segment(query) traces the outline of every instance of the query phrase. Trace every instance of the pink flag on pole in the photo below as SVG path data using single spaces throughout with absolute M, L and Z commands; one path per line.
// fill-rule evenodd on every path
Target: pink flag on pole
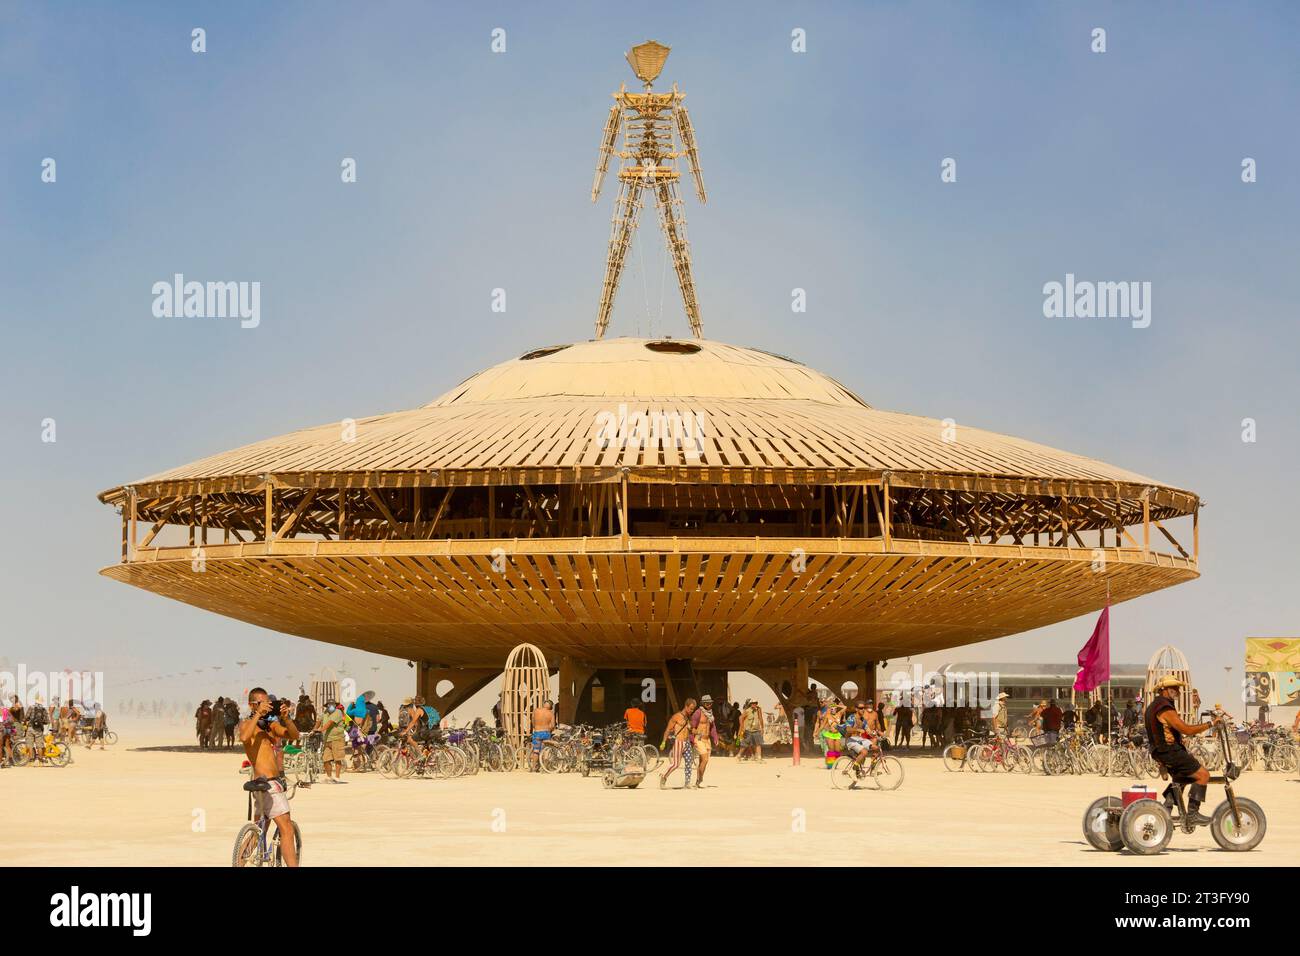
M 1079 652 L 1077 658 L 1079 670 L 1072 688 L 1077 691 L 1089 692 L 1110 679 L 1109 644 L 1109 605 L 1101 613 L 1090 639 Z

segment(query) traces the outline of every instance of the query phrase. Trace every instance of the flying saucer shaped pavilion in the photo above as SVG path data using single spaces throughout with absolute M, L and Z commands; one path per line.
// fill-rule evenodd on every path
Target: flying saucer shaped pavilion
M 245 446 L 106 491 L 100 499 L 123 509 L 122 559 L 103 574 L 186 603 L 289 634 L 447 666 L 496 667 L 523 640 L 591 667 L 649 665 L 684 658 L 703 668 L 761 671 L 810 660 L 852 670 L 872 661 L 981 641 L 1081 615 L 1105 603 L 1125 600 L 1197 577 L 1197 561 L 1168 531 L 1169 519 L 1198 514 L 1197 495 L 1092 459 L 993 432 L 872 408 L 842 384 L 789 358 L 706 340 L 612 338 L 538 349 L 474 375 L 424 407 L 355 421 L 355 434 L 338 421 Z
M 629 53 L 647 93 L 617 92 L 601 145 L 596 184 L 612 156 L 625 163 L 594 340 L 529 351 L 469 378 L 426 406 L 276 437 L 109 489 L 99 497 L 122 512 L 121 562 L 102 571 L 107 576 L 201 608 L 275 630 L 422 662 L 419 687 L 432 686 L 439 674 L 473 673 L 442 706 L 443 712 L 497 673 L 512 647 L 529 641 L 561 666 L 561 716 L 601 668 L 662 672 L 671 690 L 696 686 L 695 671 L 753 670 L 778 689 L 812 675 L 855 674 L 874 687 L 872 661 L 978 642 L 1074 617 L 1131 598 L 1197 577 L 1197 495 L 1106 463 L 993 432 L 874 408 L 838 382 L 790 358 L 704 339 L 675 192 L 677 159 L 688 158 L 702 200 L 694 134 L 677 92 L 648 92 L 668 48 L 651 42 Z M 694 338 L 652 340 L 602 337 L 643 189 L 655 192 Z M 621 152 L 614 145 L 620 128 L 630 137 Z

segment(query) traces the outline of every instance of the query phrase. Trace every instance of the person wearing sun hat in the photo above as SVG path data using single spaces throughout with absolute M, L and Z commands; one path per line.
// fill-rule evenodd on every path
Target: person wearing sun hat
M 739 759 L 744 759 L 744 754 L 746 750 L 752 751 L 750 758 L 758 763 L 764 763 L 762 751 L 764 740 L 763 732 L 764 724 L 763 712 L 758 702 L 752 699 L 747 699 L 739 719 L 739 730 L 742 747 Z
M 1190 784 L 1187 802 L 1188 823 L 1198 826 L 1210 824 L 1210 818 L 1199 813 L 1199 809 L 1206 796 L 1210 773 L 1183 745 L 1183 738 L 1201 733 L 1222 721 L 1222 717 L 1215 717 L 1209 722 L 1194 725 L 1188 724 L 1179 715 L 1177 701 L 1186 683 L 1177 677 L 1170 675 L 1158 680 L 1154 687 L 1153 698 L 1144 715 L 1144 726 L 1152 755 L 1160 766 L 1171 776 L 1172 782 L 1163 793 L 1166 807 L 1172 809 L 1175 803 L 1175 785 Z
M 1004 691 L 999 693 L 993 708 L 992 721 L 992 728 L 995 735 L 1005 735 L 1008 725 L 1008 706 L 1007 701 L 1011 695 Z

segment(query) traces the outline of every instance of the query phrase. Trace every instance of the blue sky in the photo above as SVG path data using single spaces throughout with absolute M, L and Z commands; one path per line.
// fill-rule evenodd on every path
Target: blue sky
M 840 379 L 873 404 L 1003 431 L 1104 459 L 1203 495 L 1202 580 L 1116 609 L 1113 658 L 1140 661 L 1165 641 L 1184 647 L 1207 687 L 1228 697 L 1222 666 L 1241 668 L 1242 638 L 1299 632 L 1292 479 L 1298 469 L 1295 293 L 1300 9 L 1293 4 L 917 3 L 663 3 L 649 35 L 642 15 L 607 4 L 10 4 L 0 6 L 0 306 L 4 327 L 1 500 L 7 537 L 0 579 L 8 623 L 0 655 L 34 668 L 97 667 L 123 679 L 243 660 L 279 683 L 325 664 L 382 667 L 379 686 L 408 691 L 407 668 L 212 616 L 97 577 L 117 556 L 118 522 L 97 491 L 213 452 L 303 426 L 426 403 L 473 371 L 536 346 L 591 336 L 613 195 L 589 204 L 590 177 L 610 92 L 633 79 L 622 52 L 650 36 L 674 47 L 659 85 L 679 83 L 697 128 L 709 204 L 686 203 L 706 335 L 791 355 Z M 174 275 L 262 282 L 262 324 L 154 318 L 150 287 Z M 1065 277 L 1152 282 L 1152 324 L 1042 317 L 1042 285 Z M 656 312 L 663 243 L 647 215 L 610 331 L 688 333 L 669 273 L 663 315 L 648 316 L 641 267 Z M 1083 619 L 935 658 L 1067 661 L 1092 629 Z M 190 699 L 208 688 L 178 680 L 158 692 Z M 358 160 L 358 183 L 340 183 L 342 158 Z M 790 313 L 793 287 L 807 289 L 808 313 Z M 1242 158 L 1258 161 L 1258 183 L 1241 182 Z M 190 52 L 192 28 L 207 30 L 207 53 Z M 957 182 L 939 182 L 944 157 L 957 159 Z M 506 314 L 489 311 L 492 288 L 508 293 Z M 57 160 L 57 183 L 40 182 L 43 158 Z M 1244 417 L 1258 421 L 1258 442 L 1240 441 Z M 1107 30 L 1107 52 L 1090 52 L 1093 28 Z M 807 31 L 807 53 L 790 51 L 792 29 Z M 40 441 L 44 418 L 57 420 L 58 442 Z M 492 54 L 490 32 L 505 29 L 507 52 Z

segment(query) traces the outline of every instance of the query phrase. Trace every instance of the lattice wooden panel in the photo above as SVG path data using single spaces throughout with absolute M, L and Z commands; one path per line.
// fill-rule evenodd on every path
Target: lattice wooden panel
M 614 541 L 587 541 L 585 554 L 572 539 L 520 542 L 494 556 L 478 542 L 283 543 L 268 557 L 264 545 L 210 547 L 204 572 L 192 571 L 188 548 L 155 552 L 151 560 L 111 566 L 103 574 L 177 600 L 275 630 L 391 655 L 450 664 L 498 665 L 510 649 L 527 638 L 546 652 L 600 664 L 622 665 L 680 657 L 739 668 L 783 664 L 801 657 L 848 665 L 981 641 L 1089 613 L 1104 604 L 1107 579 L 1113 604 L 1197 577 L 1192 563 L 1176 557 L 1109 548 L 1107 576 L 1093 573 L 1091 550 L 949 544 L 941 542 L 895 542 L 895 552 L 883 553 L 878 542 L 830 542 L 829 552 L 809 551 L 803 571 L 797 573 L 788 547 L 750 540 L 710 540 L 682 550 L 666 542 L 654 550 L 620 551 Z M 824 549 L 828 542 L 803 542 Z

